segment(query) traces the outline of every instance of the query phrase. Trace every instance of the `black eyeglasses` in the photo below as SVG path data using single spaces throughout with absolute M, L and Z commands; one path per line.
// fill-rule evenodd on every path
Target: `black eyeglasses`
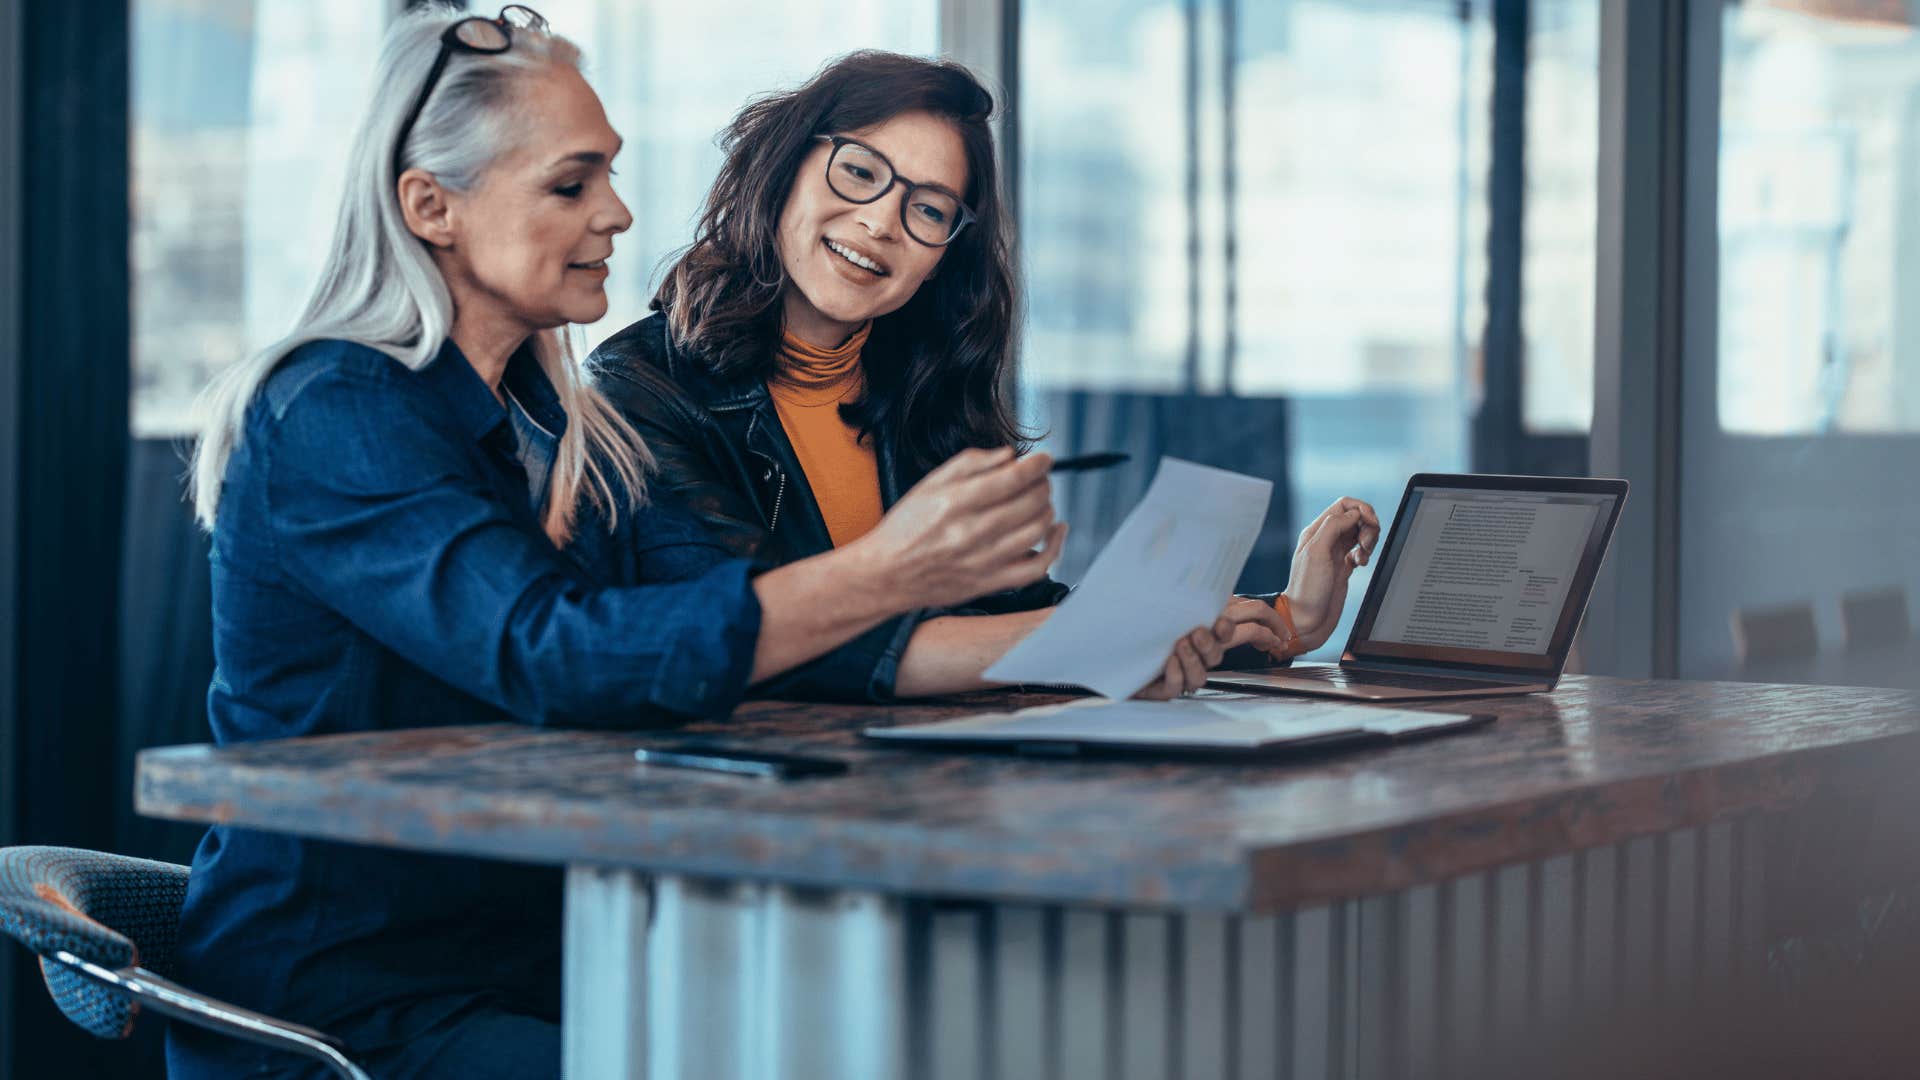
M 393 176 L 398 179 L 404 145 L 454 51 L 482 54 L 498 54 L 507 51 L 512 43 L 512 32 L 515 28 L 544 32 L 548 24 L 542 15 L 523 5 L 514 4 L 503 7 L 497 16 L 491 19 L 475 16 L 462 19 L 452 24 L 442 33 L 437 57 L 396 138 L 392 154 Z
M 900 208 L 901 221 L 909 236 L 923 245 L 937 247 L 947 245 L 976 216 L 957 195 L 945 188 L 918 183 L 900 176 L 886 157 L 874 148 L 848 137 L 822 134 L 814 138 L 832 144 L 826 175 L 829 188 L 842 199 L 858 204 L 870 204 L 884 197 L 897 184 L 905 185 L 906 193 Z

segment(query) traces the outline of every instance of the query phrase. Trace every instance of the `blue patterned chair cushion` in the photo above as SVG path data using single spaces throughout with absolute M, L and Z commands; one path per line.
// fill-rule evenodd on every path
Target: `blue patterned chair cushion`
M 131 1033 L 138 1005 L 46 959 L 60 949 L 109 969 L 138 965 L 165 977 L 174 966 L 180 914 L 187 885 L 188 867 L 76 849 L 25 846 L 0 849 L 0 928 L 42 957 L 42 972 L 56 1005 L 75 1023 L 101 1038 L 123 1038 Z

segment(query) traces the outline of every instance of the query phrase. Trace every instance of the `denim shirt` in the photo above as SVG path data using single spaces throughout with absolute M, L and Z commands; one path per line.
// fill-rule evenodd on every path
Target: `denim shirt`
M 760 618 L 746 560 L 726 557 L 688 514 L 661 500 L 619 514 L 615 532 L 601 513 L 583 505 L 572 543 L 557 550 L 539 524 L 565 414 L 538 365 L 523 349 L 507 365 L 504 407 L 451 341 L 418 373 L 369 347 L 321 340 L 291 352 L 257 393 L 226 471 L 211 550 L 216 673 L 208 696 L 211 726 L 217 743 L 500 720 L 621 729 L 728 712 L 746 691 Z M 377 849 L 215 826 L 196 852 L 182 924 L 182 981 L 240 1004 L 340 1034 L 364 1051 L 397 1044 L 479 1000 L 557 1017 L 561 910 L 557 870 Z M 180 1033 L 169 1048 L 176 1076 L 233 1075 L 277 1059 L 241 1041 Z

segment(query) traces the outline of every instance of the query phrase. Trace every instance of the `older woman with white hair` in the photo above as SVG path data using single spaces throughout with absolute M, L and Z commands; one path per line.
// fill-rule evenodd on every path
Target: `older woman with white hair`
M 315 293 L 290 336 L 232 370 L 208 392 L 209 419 L 193 465 L 197 511 L 212 533 L 216 674 L 209 696 L 210 724 L 219 743 L 408 726 L 508 721 L 614 727 L 725 713 L 751 685 L 802 666 L 901 613 L 1019 586 L 1040 577 L 1059 549 L 1043 456 L 968 450 L 934 471 L 857 543 L 770 570 L 725 556 L 683 510 L 646 497 L 647 449 L 570 356 L 561 329 L 605 314 L 606 259 L 632 219 L 608 181 L 621 142 L 578 69 L 578 51 L 517 5 L 490 19 L 435 9 L 398 20 L 378 61 L 377 92 L 356 136 L 334 241 Z M 184 980 L 215 995 L 341 1035 L 380 1077 L 532 1077 L 558 1074 L 560 878 L 548 869 L 381 850 L 216 826 L 195 856 L 179 943 Z M 303 1076 L 296 1061 L 223 1037 L 176 1029 L 168 1047 L 174 1077 Z

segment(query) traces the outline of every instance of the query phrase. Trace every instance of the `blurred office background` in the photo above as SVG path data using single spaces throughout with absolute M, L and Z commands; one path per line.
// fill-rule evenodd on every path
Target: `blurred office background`
M 1059 501 L 1076 530 L 1059 575 L 1075 581 L 1168 453 L 1272 478 L 1275 498 L 1243 588 L 1281 588 L 1296 531 L 1335 496 L 1359 495 L 1389 514 L 1413 471 L 1626 475 L 1635 488 L 1575 663 L 1595 673 L 1915 685 L 1911 600 L 1920 586 L 1920 36 L 1909 0 L 705 0 L 547 0 L 534 6 L 586 49 L 592 79 L 627 142 L 617 183 L 637 219 L 618 247 L 609 318 L 582 331 L 589 346 L 640 316 L 720 160 L 713 135 L 751 94 L 799 82 L 828 58 L 858 46 L 954 55 L 1003 91 L 1002 151 L 1027 268 L 1026 333 L 1017 387 L 1025 418 L 1056 450 L 1128 449 L 1131 466 L 1062 484 Z M 131 814 L 131 756 L 141 746 L 203 741 L 209 670 L 205 545 L 179 495 L 194 396 L 216 370 L 280 335 L 304 299 L 331 228 L 343 154 L 383 28 L 402 0 L 107 0 L 0 6 L 0 402 L 5 414 L 0 666 L 0 842 L 58 842 L 185 861 L 198 833 Z M 90 1043 L 54 1019 L 31 965 L 0 952 L 0 1075 L 46 1075 L 16 1035 L 30 1024 L 35 1052 L 120 1071 L 126 1049 Z

